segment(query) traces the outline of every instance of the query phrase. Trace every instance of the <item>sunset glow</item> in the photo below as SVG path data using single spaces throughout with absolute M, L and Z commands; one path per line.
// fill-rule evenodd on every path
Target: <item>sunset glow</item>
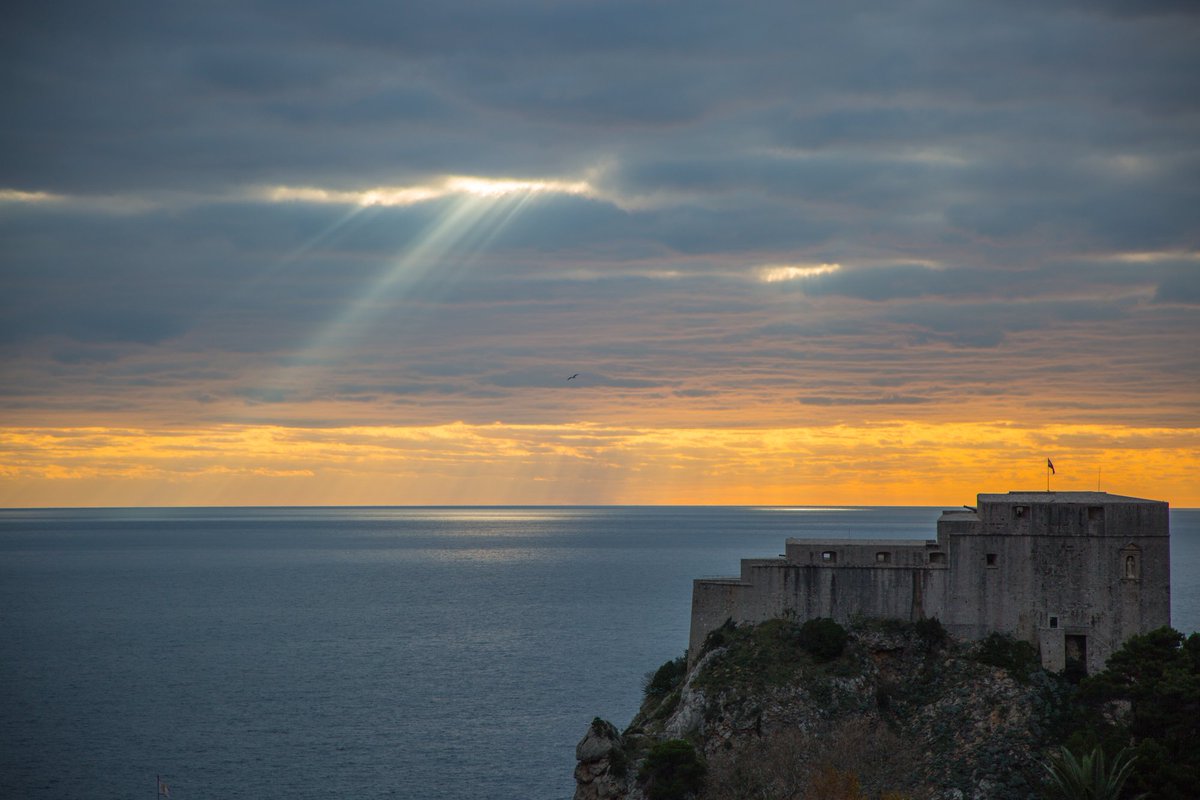
M 105 428 L 7 431 L 2 442 L 6 455 L 0 504 L 49 505 L 68 497 L 80 506 L 293 504 L 440 505 L 470 502 L 484 504 L 847 504 L 937 505 L 953 498 L 969 503 L 977 492 L 1045 488 L 1044 458 L 1034 455 L 1014 460 L 1012 453 L 1053 453 L 1057 471 L 1050 488 L 1061 490 L 1102 490 L 1135 496 L 1168 492 L 1183 505 L 1200 505 L 1194 479 L 1200 468 L 1200 429 L 1121 429 L 1100 426 L 1022 427 L 1012 423 L 938 424 L 883 421 L 871 425 L 758 430 L 698 429 L 627 429 L 585 424 L 556 426 L 451 424 L 419 427 L 358 427 L 323 429 L 226 426 L 204 430 L 155 431 Z

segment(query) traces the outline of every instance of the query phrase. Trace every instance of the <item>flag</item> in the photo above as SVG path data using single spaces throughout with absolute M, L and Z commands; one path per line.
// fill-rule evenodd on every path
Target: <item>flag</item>
M 1046 464 L 1051 474 L 1056 474 L 1055 468 L 1051 460 L 1047 458 Z

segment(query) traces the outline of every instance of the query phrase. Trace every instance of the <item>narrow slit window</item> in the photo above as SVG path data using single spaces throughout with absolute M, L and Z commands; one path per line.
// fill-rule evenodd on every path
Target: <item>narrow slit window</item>
M 986 556 L 986 565 L 989 567 L 993 567 L 997 566 L 998 562 L 998 554 L 992 553 L 988 553 Z
M 1052 629 L 1058 629 L 1058 616 L 1049 616 L 1049 627 Z

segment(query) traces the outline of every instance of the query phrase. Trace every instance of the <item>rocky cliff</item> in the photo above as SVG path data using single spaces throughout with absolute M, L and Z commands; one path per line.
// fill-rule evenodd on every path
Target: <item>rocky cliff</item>
M 619 800 L 693 795 L 705 800 L 736 798 L 925 798 L 937 800 L 1032 800 L 1042 779 L 1042 760 L 1067 688 L 1061 679 L 1039 670 L 1031 647 L 999 636 L 971 644 L 951 641 L 937 623 L 864 622 L 847 631 L 827 620 L 827 627 L 778 619 L 758 625 L 715 630 L 689 670 L 681 660 L 666 665 L 648 681 L 645 703 L 623 734 L 604 720 L 595 720 L 577 748 L 576 800 Z M 648 767 L 665 741 L 691 750 L 707 776 L 671 794 L 655 782 L 661 759 Z

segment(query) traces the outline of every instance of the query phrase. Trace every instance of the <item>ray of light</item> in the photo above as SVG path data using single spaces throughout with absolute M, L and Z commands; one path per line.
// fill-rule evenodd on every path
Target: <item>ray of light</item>
M 322 325 L 280 372 L 266 376 L 264 385 L 283 384 L 293 389 L 315 386 L 321 380 L 323 364 L 332 364 L 360 339 L 379 316 L 399 308 L 404 292 L 419 289 L 426 295 L 432 286 L 452 284 L 489 249 L 498 235 L 516 219 L 534 195 L 547 191 L 559 191 L 557 185 L 534 182 L 457 179 L 447 183 L 455 193 L 438 201 L 444 204 L 442 212 L 389 263 L 331 318 Z M 376 193 L 365 193 L 360 200 L 360 204 L 322 234 L 330 235 L 354 218 L 362 209 L 382 205 Z M 411 308 L 406 323 L 415 324 Z
M 235 305 L 261 288 L 286 269 L 300 261 L 319 246 L 327 243 L 348 232 L 352 227 L 352 223 L 360 223 L 365 221 L 368 215 L 364 213 L 370 210 L 369 206 L 357 205 L 344 212 L 320 231 L 301 244 L 234 288 L 224 299 L 225 306 Z

